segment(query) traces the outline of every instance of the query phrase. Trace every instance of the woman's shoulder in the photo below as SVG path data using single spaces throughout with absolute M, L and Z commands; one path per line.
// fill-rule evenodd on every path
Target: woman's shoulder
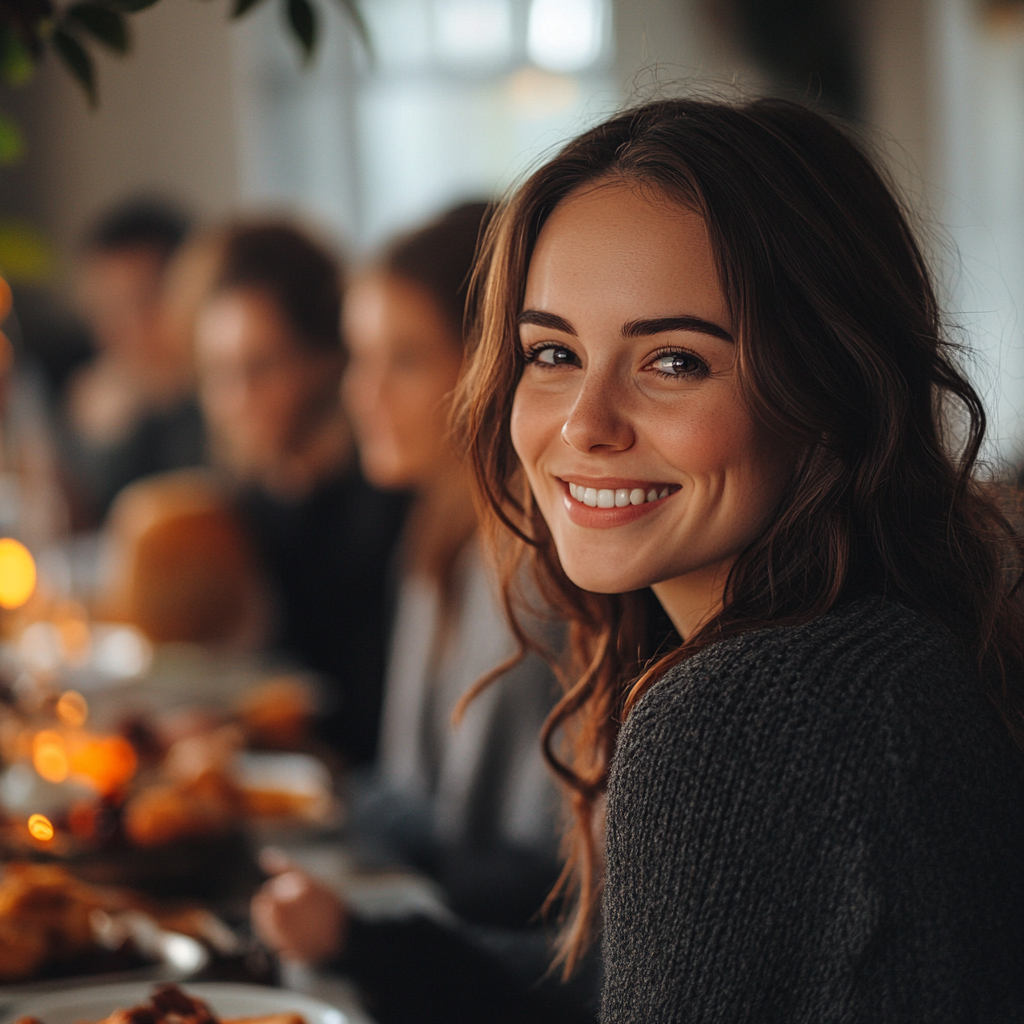
M 692 801 L 713 803 L 728 791 L 733 808 L 746 801 L 753 814 L 765 816 L 784 794 L 781 815 L 799 793 L 814 797 L 798 801 L 802 815 L 870 816 L 900 822 L 925 813 L 941 818 L 953 813 L 993 821 L 1024 809 L 1024 767 L 1005 727 L 982 693 L 968 658 L 952 634 L 923 615 L 895 602 L 868 596 L 802 625 L 760 630 L 720 641 L 665 673 L 638 702 L 621 729 L 609 781 L 609 827 L 612 834 L 637 813 L 647 814 L 651 793 L 661 793 L 665 806 L 685 809 Z
M 812 620 L 797 625 L 761 628 L 729 637 L 708 646 L 689 659 L 669 669 L 650 691 L 666 700 L 695 680 L 702 682 L 704 690 L 709 677 L 738 686 L 757 678 L 762 680 L 788 678 L 797 683 L 809 699 L 817 690 L 812 684 L 856 685 L 858 681 L 890 680 L 919 672 L 925 663 L 940 662 L 951 675 L 962 676 L 970 674 L 966 654 L 955 638 L 940 624 L 898 602 L 871 595 L 844 604 Z
M 956 721 L 986 721 L 992 717 L 979 696 L 968 658 L 956 639 L 939 624 L 902 604 L 874 595 L 850 602 L 804 624 L 756 630 L 724 639 L 668 670 L 640 700 L 624 727 L 620 747 L 662 739 L 668 744 L 692 742 L 697 735 L 712 743 L 718 733 L 776 735 L 780 743 L 818 743 L 823 752 L 853 736 L 887 738 L 907 729 L 954 729 Z

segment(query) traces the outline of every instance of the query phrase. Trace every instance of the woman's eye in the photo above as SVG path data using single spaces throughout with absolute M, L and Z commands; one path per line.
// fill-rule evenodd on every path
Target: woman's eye
M 684 377 L 705 376 L 710 372 L 708 366 L 703 360 L 689 352 L 681 351 L 673 351 L 658 355 L 650 364 L 650 368 L 661 375 L 668 377 Z
M 555 345 L 545 345 L 532 348 L 527 353 L 527 362 L 546 366 L 576 366 L 580 364 L 576 355 L 569 349 Z

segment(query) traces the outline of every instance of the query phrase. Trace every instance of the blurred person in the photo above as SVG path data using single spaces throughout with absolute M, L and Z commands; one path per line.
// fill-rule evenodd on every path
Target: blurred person
M 493 577 L 481 558 L 468 469 L 447 437 L 448 402 L 462 365 L 465 291 L 487 205 L 473 202 L 456 208 L 435 222 L 395 242 L 379 263 L 354 281 L 347 296 L 344 323 L 350 358 L 343 385 L 365 474 L 377 486 L 409 489 L 415 494 L 400 553 L 398 594 L 386 683 L 377 783 L 362 815 L 363 827 L 389 842 L 401 859 L 426 868 L 442 883 L 457 913 L 489 923 L 523 924 L 537 911 L 554 863 L 554 795 L 534 740 L 557 692 L 550 672 L 536 656 L 519 663 L 453 730 L 451 717 L 460 699 L 479 678 L 514 654 L 518 648 L 504 621 Z
M 380 1021 L 577 1020 L 559 1000 L 547 1006 L 511 978 L 537 984 L 545 973 L 547 948 L 543 930 L 532 926 L 558 870 L 557 794 L 541 755 L 538 738 L 558 688 L 549 667 L 534 653 L 517 662 L 470 706 L 458 727 L 451 723 L 457 705 L 481 677 L 506 663 L 519 649 L 500 604 L 497 579 L 482 558 L 468 468 L 446 436 L 449 401 L 463 362 L 463 308 L 477 240 L 486 217 L 486 204 L 466 204 L 397 242 L 349 287 L 343 321 L 349 357 L 343 388 L 366 478 L 381 487 L 408 489 L 415 495 L 400 548 L 398 596 L 387 674 L 379 759 L 371 782 L 356 795 L 351 831 L 354 844 L 374 840 L 398 860 L 425 870 L 437 880 L 461 923 L 447 928 L 423 917 L 372 923 L 353 915 L 330 889 L 283 862 L 267 865 L 278 873 L 253 900 L 254 926 L 268 945 L 298 960 L 328 961 L 358 982 Z M 558 632 L 537 618 L 538 635 L 550 646 L 558 643 Z M 465 1014 L 483 1004 L 492 1009 L 487 1018 Z M 496 961 L 483 950 L 502 950 Z
M 286 223 L 239 223 L 227 225 L 219 235 L 216 273 L 196 323 L 196 351 L 201 404 L 209 432 L 212 460 L 237 484 L 237 503 L 267 573 L 277 604 L 274 647 L 330 678 L 336 703 L 322 723 L 323 737 L 352 765 L 369 761 L 376 750 L 386 643 L 386 572 L 405 512 L 405 496 L 382 493 L 366 483 L 355 463 L 350 432 L 339 404 L 339 385 L 343 364 L 340 330 L 341 270 L 334 256 L 298 229 Z
M 91 332 L 96 356 L 70 376 L 63 400 L 66 454 L 80 525 L 98 524 L 121 487 L 146 474 L 200 464 L 205 460 L 201 419 L 194 398 L 194 380 L 190 348 L 165 330 L 162 308 L 167 267 L 190 229 L 187 217 L 175 208 L 157 201 L 139 200 L 118 207 L 103 216 L 84 241 L 76 277 L 78 307 Z
M 165 351 L 172 353 L 179 364 L 188 366 L 193 394 L 198 386 L 195 371 L 195 336 L 197 319 L 214 285 L 222 263 L 226 235 L 222 225 L 194 229 L 176 251 L 165 270 L 158 314 L 160 331 Z

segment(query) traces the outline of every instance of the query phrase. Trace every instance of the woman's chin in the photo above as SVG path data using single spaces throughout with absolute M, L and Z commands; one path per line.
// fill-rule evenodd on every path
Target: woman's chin
M 582 559 L 579 564 L 566 565 L 565 561 L 562 562 L 564 571 L 573 584 L 583 590 L 599 594 L 607 594 L 624 593 L 645 588 L 653 582 L 646 577 L 648 576 L 637 573 L 624 572 L 618 569 L 607 567 L 598 568 L 595 564 L 586 564 L 586 560 Z
M 360 467 L 364 477 L 372 486 L 382 490 L 414 490 L 420 482 L 403 460 L 375 453 L 361 452 L 360 457 Z

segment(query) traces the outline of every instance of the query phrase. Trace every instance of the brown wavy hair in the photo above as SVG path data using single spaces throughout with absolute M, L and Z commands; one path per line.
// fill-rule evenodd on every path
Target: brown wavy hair
M 623 112 L 575 139 L 520 187 L 489 226 L 473 292 L 475 326 L 472 354 L 458 394 L 456 421 L 472 461 L 486 522 L 497 551 L 510 614 L 520 599 L 513 591 L 526 563 L 540 599 L 571 623 L 571 664 L 561 666 L 565 692 L 542 732 L 545 755 L 567 789 L 574 818 L 559 892 L 576 895 L 562 937 L 561 955 L 570 971 L 596 929 L 602 875 L 600 848 L 602 795 L 621 722 L 645 691 L 665 670 L 722 638 L 759 628 L 803 623 L 862 593 L 879 593 L 920 611 L 952 632 L 975 659 L 980 685 L 1024 749 L 1024 619 L 1010 567 L 1020 564 L 1021 545 L 975 470 L 986 424 L 982 403 L 959 365 L 962 352 L 948 337 L 926 264 L 900 203 L 860 147 L 838 125 L 799 104 L 773 99 L 738 104 L 678 99 L 654 102 Z M 714 620 L 667 651 L 653 651 L 646 637 L 647 592 L 601 595 L 582 591 L 564 576 L 549 532 L 526 485 L 510 437 L 510 411 L 524 363 L 517 326 L 531 253 L 545 221 L 559 202 L 581 187 L 616 178 L 703 216 L 734 325 L 741 392 L 756 422 L 794 445 L 799 455 L 794 474 L 767 530 L 740 555 L 728 577 L 723 608 Z M 535 645 L 519 628 L 524 649 Z

